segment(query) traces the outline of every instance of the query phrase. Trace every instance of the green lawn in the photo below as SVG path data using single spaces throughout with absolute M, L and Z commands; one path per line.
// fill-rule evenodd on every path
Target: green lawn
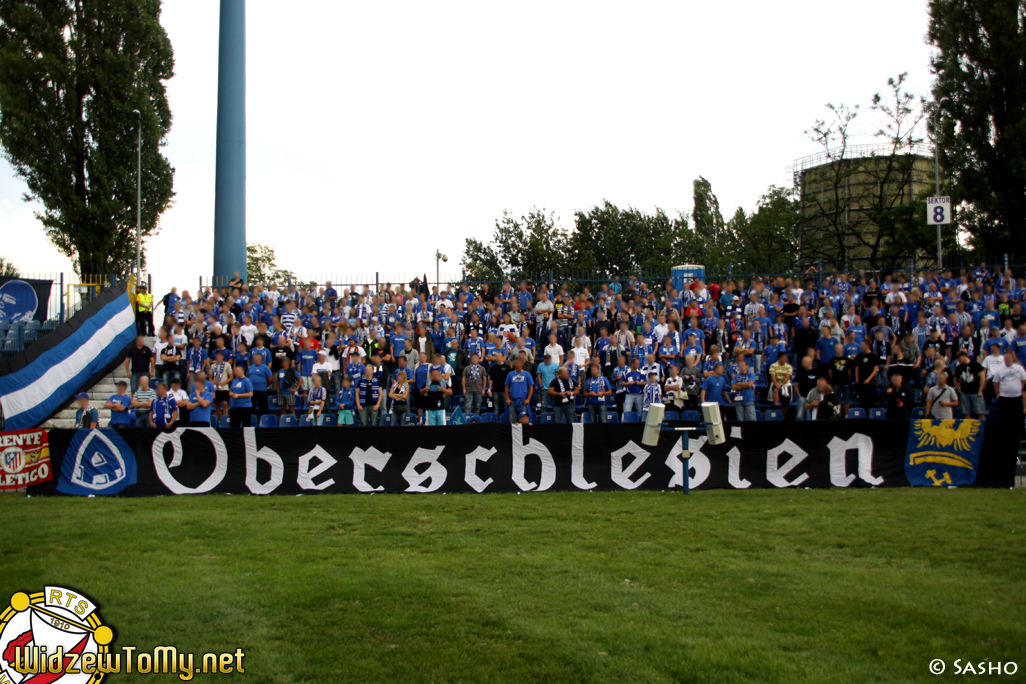
M 119 645 L 172 644 L 192 652 L 244 649 L 246 675 L 198 676 L 196 681 L 310 682 L 859 682 L 946 681 L 955 659 L 1018 661 L 1021 678 L 1026 670 L 1026 490 L 866 490 L 709 491 L 692 493 L 562 493 L 523 495 L 323 495 L 299 497 L 198 496 L 143 499 L 32 498 L 0 496 L 0 596 L 57 582 L 86 592 L 100 603 L 102 617 L 117 630 Z M 948 660 L 948 674 L 937 678 L 926 669 L 933 658 Z

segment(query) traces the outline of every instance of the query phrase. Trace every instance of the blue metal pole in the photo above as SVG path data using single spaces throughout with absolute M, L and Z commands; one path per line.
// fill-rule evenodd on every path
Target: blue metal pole
M 214 246 L 214 277 L 227 282 L 236 271 L 246 280 L 246 84 L 245 61 L 245 0 L 220 0 L 220 12 L 215 197 Z

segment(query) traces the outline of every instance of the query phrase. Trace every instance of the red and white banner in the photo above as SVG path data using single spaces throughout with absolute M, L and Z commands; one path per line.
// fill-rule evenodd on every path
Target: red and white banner
M 53 480 L 53 473 L 50 458 L 48 435 L 45 430 L 24 430 L 11 432 L 0 432 L 0 490 L 13 490 Z

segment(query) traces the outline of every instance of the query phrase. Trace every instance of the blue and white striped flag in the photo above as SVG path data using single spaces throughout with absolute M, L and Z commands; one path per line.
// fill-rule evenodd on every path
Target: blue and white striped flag
M 17 430 L 35 427 L 66 406 L 74 394 L 105 376 L 122 357 L 126 347 L 134 340 L 136 332 L 134 311 L 127 289 L 122 286 L 105 290 L 65 324 L 28 347 L 26 351 L 0 365 L 0 404 L 3 410 L 6 430 Z

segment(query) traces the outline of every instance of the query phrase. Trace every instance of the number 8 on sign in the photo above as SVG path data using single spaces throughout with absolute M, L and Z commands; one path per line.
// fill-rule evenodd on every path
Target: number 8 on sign
M 944 196 L 927 197 L 927 220 L 929 225 L 946 225 L 951 223 L 950 208 L 950 197 Z

